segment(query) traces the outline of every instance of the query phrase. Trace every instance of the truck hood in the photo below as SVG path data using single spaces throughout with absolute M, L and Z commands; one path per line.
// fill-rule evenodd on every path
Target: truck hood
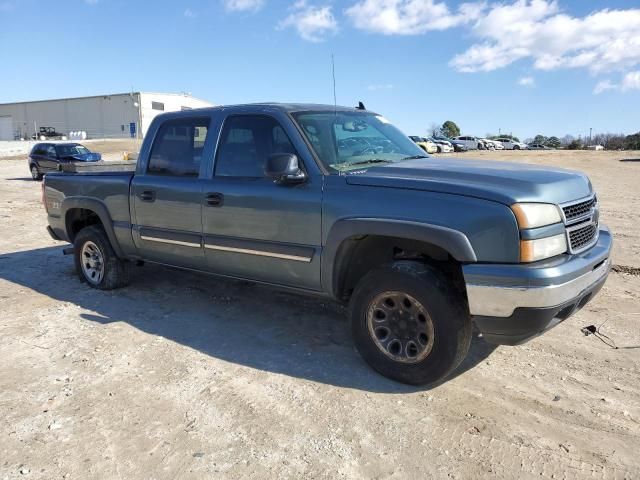
M 510 205 L 517 202 L 563 203 L 588 196 L 592 193 L 592 186 L 586 175 L 573 171 L 551 167 L 495 161 L 456 159 L 430 157 L 425 159 L 412 160 L 372 167 L 367 170 L 351 173 L 346 177 L 347 184 L 423 190 L 477 197 Z

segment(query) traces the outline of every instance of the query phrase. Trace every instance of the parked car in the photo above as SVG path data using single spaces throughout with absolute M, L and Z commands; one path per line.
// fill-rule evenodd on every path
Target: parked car
M 436 144 L 428 139 L 424 137 L 413 136 L 409 136 L 410 139 L 426 152 L 430 154 L 438 152 L 438 148 Z
M 527 148 L 527 144 L 517 141 L 514 140 L 510 138 L 498 138 L 495 140 L 501 142 L 505 149 L 508 150 L 523 150 Z
M 464 152 L 468 151 L 468 149 L 466 145 L 462 142 L 454 139 L 451 139 L 447 137 L 437 136 L 438 137 L 433 137 L 437 140 L 450 142 L 453 147 L 455 152 Z
M 39 127 L 39 133 L 36 134 L 34 133 L 31 138 L 34 140 L 43 140 L 41 141 L 48 140 L 67 140 L 67 136 L 63 133 L 57 132 L 54 127 Z
M 605 147 L 601 145 L 590 145 L 586 147 L 587 150 L 591 150 L 600 151 L 605 149 Z
M 251 104 L 166 113 L 154 118 L 144 140 L 135 170 L 91 173 L 92 165 L 69 164 L 43 178 L 43 199 L 52 238 L 72 243 L 77 273 L 90 287 L 106 290 L 127 285 L 131 266 L 147 261 L 287 288 L 348 304 L 354 344 L 365 360 L 380 373 L 399 382 L 423 385 L 441 381 L 462 362 L 470 346 L 474 322 L 485 340 L 500 344 L 520 344 L 563 321 L 588 303 L 603 286 L 610 269 L 611 232 L 599 222 L 598 203 L 591 183 L 585 174 L 548 167 L 473 160 L 424 158 L 424 151 L 380 115 L 359 109 L 301 104 Z M 339 152 L 337 141 L 362 138 L 376 138 L 386 145 L 384 151 Z M 79 168 L 86 170 L 82 174 L 67 173 Z
M 552 150 L 552 148 L 542 144 L 528 144 L 528 147 L 526 147 L 530 150 Z
M 432 137 L 428 139 L 437 145 L 437 153 L 450 153 L 454 151 L 454 147 L 453 146 L 449 141 L 441 140 Z
M 489 140 L 493 145 L 495 150 L 503 150 L 505 149 L 504 145 L 500 142 L 496 140 L 492 139 L 489 139 Z
M 459 136 L 454 139 L 462 143 L 470 150 L 479 150 L 484 149 L 484 145 L 479 138 L 472 136 Z
M 489 139 L 485 138 L 479 138 L 480 141 L 483 145 L 485 150 L 496 150 L 496 145 L 500 142 L 495 142 Z
M 40 180 L 45 173 L 59 170 L 59 164 L 73 162 L 95 162 L 101 160 L 101 154 L 89 151 L 85 146 L 77 143 L 39 143 L 34 145 L 28 157 L 28 165 L 31 175 L 34 180 Z

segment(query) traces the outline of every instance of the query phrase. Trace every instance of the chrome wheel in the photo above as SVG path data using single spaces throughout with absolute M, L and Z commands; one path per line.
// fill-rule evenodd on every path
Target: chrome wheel
M 34 165 L 32 165 L 31 170 L 31 175 L 33 180 L 38 180 L 39 176 L 39 173 L 37 167 Z
M 434 342 L 434 330 L 433 323 L 428 313 L 421 303 L 411 296 L 399 291 L 388 291 L 379 294 L 372 300 L 367 311 L 367 323 L 369 334 L 378 348 L 388 357 L 396 361 L 404 363 L 416 363 L 425 359 L 431 352 Z
M 81 265 L 84 276 L 86 280 L 95 285 L 98 285 L 102 280 L 104 276 L 104 262 L 103 255 L 98 246 L 94 243 L 90 241 L 86 241 L 82 247 L 80 257 Z

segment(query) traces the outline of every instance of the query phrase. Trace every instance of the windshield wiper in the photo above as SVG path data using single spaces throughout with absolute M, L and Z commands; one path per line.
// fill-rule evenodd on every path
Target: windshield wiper
M 430 157 L 423 155 L 415 155 L 411 156 L 408 156 L 401 159 L 401 161 L 405 160 L 416 159 L 426 158 L 430 158 Z
M 364 160 L 356 162 L 349 162 L 345 165 L 362 165 L 374 163 L 394 163 L 390 160 L 378 159 L 371 159 L 367 160 Z

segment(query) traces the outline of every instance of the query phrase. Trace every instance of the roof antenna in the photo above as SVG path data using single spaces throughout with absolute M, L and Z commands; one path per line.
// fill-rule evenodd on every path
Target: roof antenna
M 335 69 L 334 54 L 333 56 L 333 52 L 331 55 L 332 67 L 333 88 L 334 105 L 334 109 L 337 113 L 337 107 L 336 90 Z
M 356 109 L 361 110 L 366 110 L 366 108 L 362 101 L 359 101 L 358 106 L 357 105 Z

